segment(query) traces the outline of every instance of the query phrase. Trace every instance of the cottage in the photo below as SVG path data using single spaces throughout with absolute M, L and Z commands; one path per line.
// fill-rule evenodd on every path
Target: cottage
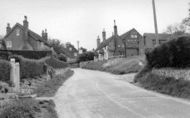
M 134 28 L 127 32 L 121 35 L 118 35 L 117 26 L 115 20 L 114 21 L 114 32 L 110 38 L 106 39 L 106 34 L 105 30 L 103 30 L 102 35 L 103 41 L 101 42 L 99 37 L 98 35 L 97 42 L 97 47 L 96 52 L 100 53 L 99 54 L 99 57 L 103 57 L 101 58 L 106 59 L 117 56 L 126 56 L 126 57 L 130 56 L 139 55 L 143 52 L 142 47 L 142 37 L 140 33 L 135 29 Z
M 16 23 L 11 29 L 9 22 L 7 25 L 5 38 L 4 36 L 3 41 L 5 42 L 6 50 L 13 50 L 20 51 L 24 50 L 31 51 L 50 51 L 51 49 L 47 42 L 48 37 L 47 30 L 43 31 L 42 32 L 42 36 L 41 36 L 29 29 L 29 22 L 27 20 L 27 16 L 24 17 L 23 25 Z

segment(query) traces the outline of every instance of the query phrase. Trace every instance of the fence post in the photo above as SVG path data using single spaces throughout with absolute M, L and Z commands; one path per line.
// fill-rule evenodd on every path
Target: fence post
M 11 79 L 10 79 L 13 84 L 14 88 L 14 92 L 20 92 L 20 68 L 19 63 L 16 63 L 14 58 L 12 58 L 10 59 L 11 67 L 11 71 L 10 75 Z

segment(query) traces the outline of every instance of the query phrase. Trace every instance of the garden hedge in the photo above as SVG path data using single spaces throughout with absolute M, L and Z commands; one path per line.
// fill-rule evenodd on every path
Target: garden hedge
M 9 84 L 10 80 L 10 76 L 11 66 L 9 62 L 5 60 L 0 60 L 0 81 L 8 82 Z
M 61 61 L 54 57 L 47 57 L 49 58 L 45 58 L 45 63 L 52 67 L 56 69 L 63 68 L 69 67 L 67 66 L 69 65 L 65 62 Z

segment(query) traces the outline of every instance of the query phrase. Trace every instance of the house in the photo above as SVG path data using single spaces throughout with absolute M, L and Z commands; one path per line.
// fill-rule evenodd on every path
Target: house
M 135 29 L 134 28 L 127 32 L 121 35 L 118 34 L 117 27 L 115 20 L 114 21 L 114 32 L 111 37 L 110 37 L 106 39 L 106 33 L 104 29 L 102 33 L 102 37 L 103 41 L 101 43 L 100 38 L 98 35 L 97 41 L 97 45 L 96 52 L 98 52 L 99 56 L 100 57 L 106 59 L 117 56 L 124 56 L 128 57 L 129 56 L 140 55 L 143 51 L 141 47 L 142 41 L 142 37 L 140 33 Z
M 69 59 L 70 58 L 76 58 L 78 55 L 78 50 L 73 46 L 75 45 L 73 45 L 69 42 L 67 42 L 66 45 L 66 52 L 65 52 Z
M 3 40 L 5 42 L 6 48 L 7 50 L 22 51 L 26 50 L 27 51 L 50 51 L 52 50 L 50 46 L 49 46 L 47 42 L 48 36 L 47 30 L 43 31 L 42 32 L 42 36 L 41 36 L 29 29 L 29 22 L 27 20 L 27 16 L 24 17 L 23 25 L 16 23 L 11 29 L 9 22 L 7 25 L 6 30 L 6 34 Z
M 156 37 L 155 33 L 144 33 L 143 38 L 143 47 L 146 51 L 146 49 L 151 49 L 155 47 L 156 45 Z M 164 43 L 168 41 L 173 38 L 173 35 L 164 33 L 159 33 L 158 35 L 158 39 L 159 45 Z

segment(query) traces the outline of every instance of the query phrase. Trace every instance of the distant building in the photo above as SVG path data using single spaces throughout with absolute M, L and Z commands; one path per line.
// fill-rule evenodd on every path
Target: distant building
M 65 52 L 68 57 L 71 58 L 76 58 L 78 55 L 78 50 L 73 46 L 75 45 L 73 45 L 69 42 L 67 42 L 66 45 L 66 52 Z
M 156 43 L 156 37 L 155 33 L 144 33 L 143 38 L 143 48 L 146 49 L 151 49 L 155 47 Z M 158 34 L 159 45 L 164 43 L 170 40 L 173 36 L 171 34 L 167 34 L 161 33 L 163 34 Z
M 135 29 L 134 28 L 127 32 L 121 35 L 119 35 L 117 30 L 117 26 L 115 22 L 114 20 L 114 32 L 111 37 L 107 38 L 106 37 L 106 33 L 103 29 L 102 36 L 103 41 L 101 42 L 100 38 L 98 35 L 97 42 L 97 47 L 96 52 L 100 53 L 99 54 L 99 56 L 101 56 L 106 59 L 110 58 L 114 56 L 127 56 L 125 57 L 139 55 L 144 52 L 143 51 L 141 45 L 142 47 L 142 37 L 140 33 Z
M 29 22 L 27 20 L 27 16 L 24 17 L 23 25 L 17 23 L 11 28 L 9 23 L 7 24 L 6 33 L 5 37 L 3 39 L 5 43 L 7 50 L 23 50 L 40 51 L 50 51 L 51 49 L 47 42 L 48 36 L 47 30 L 43 31 L 42 32 L 42 36 L 41 36 L 29 29 Z

